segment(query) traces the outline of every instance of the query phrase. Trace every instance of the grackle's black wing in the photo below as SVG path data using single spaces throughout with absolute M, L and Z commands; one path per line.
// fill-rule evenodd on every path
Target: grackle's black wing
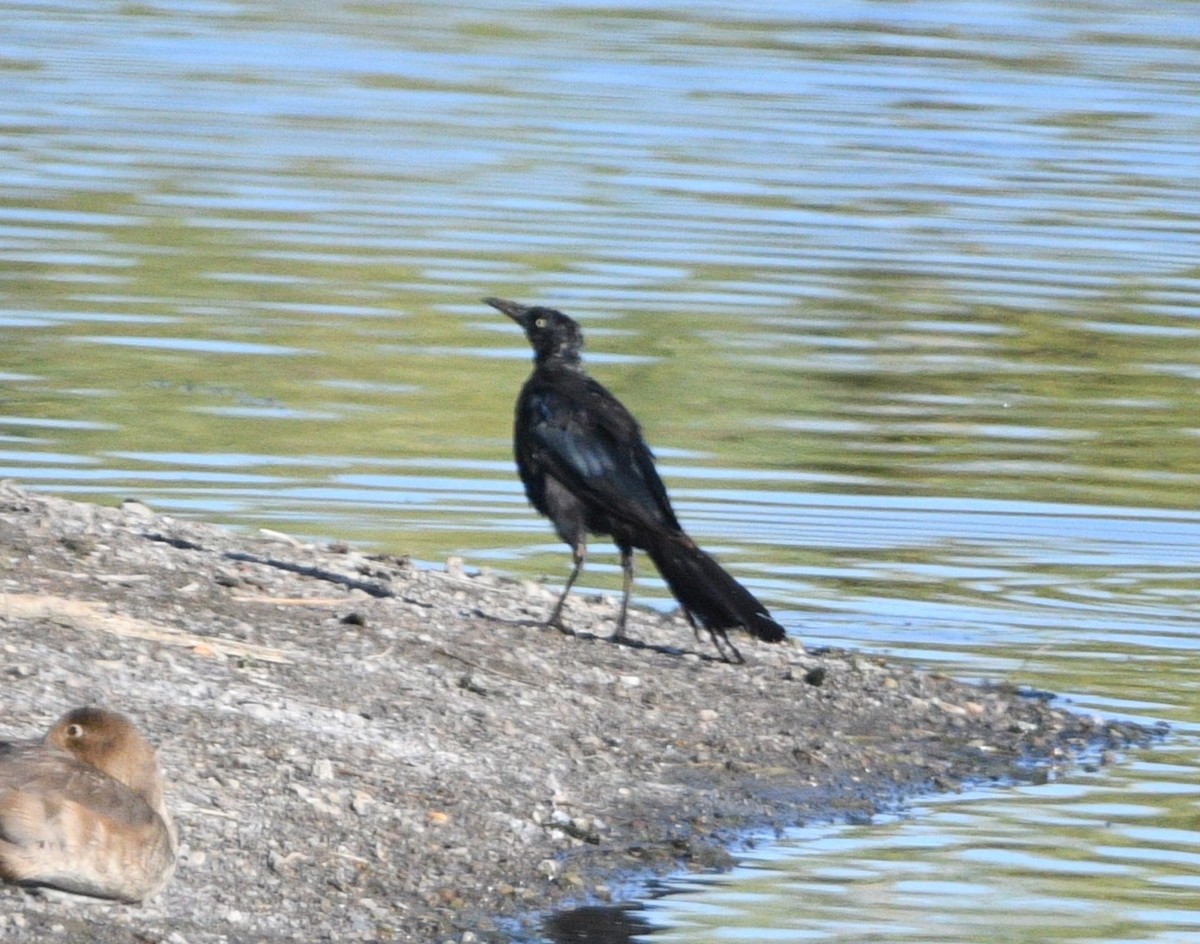
M 525 443 L 526 461 L 566 487 L 584 506 L 593 529 L 612 534 L 623 523 L 636 528 L 680 529 L 664 486 L 656 470 L 652 453 L 642 438 L 638 424 L 626 408 L 600 384 L 581 373 L 557 374 L 553 384 L 531 382 L 522 398 L 518 418 L 518 441 Z

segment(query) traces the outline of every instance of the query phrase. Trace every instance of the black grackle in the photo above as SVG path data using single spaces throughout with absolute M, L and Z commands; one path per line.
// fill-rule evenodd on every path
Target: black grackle
M 625 586 L 615 638 L 623 638 L 633 574 L 633 548 L 643 548 L 655 563 L 694 628 L 706 628 L 723 659 L 729 661 L 726 646 L 740 663 L 744 661 L 725 630 L 740 626 L 762 641 L 780 642 L 786 631 L 770 617 L 768 610 L 681 529 L 636 420 L 612 393 L 585 373 L 581 360 L 582 334 L 576 321 L 555 309 L 527 306 L 494 297 L 483 301 L 509 316 L 523 328 L 534 351 L 535 368 L 521 391 L 516 406 L 514 445 L 518 470 L 531 504 L 552 522 L 558 534 L 573 550 L 574 568 L 548 622 L 566 632 L 561 616 L 564 602 L 584 563 L 587 533 L 610 535 L 620 552 Z

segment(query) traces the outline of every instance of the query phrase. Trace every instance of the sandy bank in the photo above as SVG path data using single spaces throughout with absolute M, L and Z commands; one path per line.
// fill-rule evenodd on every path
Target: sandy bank
M 0 936 L 42 941 L 51 931 L 98 942 L 421 941 L 506 940 L 496 921 L 590 896 L 605 898 L 614 879 L 633 870 L 706 867 L 726 861 L 726 844 L 745 827 L 781 827 L 837 815 L 865 815 L 909 792 L 953 789 L 964 780 L 1010 776 L 1027 759 L 1066 763 L 1086 745 L 1120 746 L 1141 732 L 1062 712 L 1011 691 L 976 688 L 848 652 L 806 653 L 799 644 L 769 646 L 738 637 L 747 666 L 721 664 L 682 621 L 635 612 L 629 630 L 651 645 L 635 649 L 596 638 L 571 638 L 538 625 L 554 598 L 547 590 L 503 578 L 413 568 L 401 560 L 156 516 L 140 506 L 112 509 L 44 497 L 0 482 L 0 737 L 33 736 L 67 708 L 92 702 L 123 710 L 158 744 L 184 848 L 176 878 L 159 899 L 144 907 L 67 902 L 0 887 Z M 575 600 L 567 618 L 582 631 L 607 636 L 616 607 L 608 600 Z

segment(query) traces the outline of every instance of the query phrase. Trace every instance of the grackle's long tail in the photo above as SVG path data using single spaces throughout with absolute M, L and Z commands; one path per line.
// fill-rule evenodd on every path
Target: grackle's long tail
M 695 624 L 723 636 L 726 629 L 740 627 L 759 639 L 768 642 L 781 642 L 786 636 L 784 628 L 772 619 L 766 607 L 685 534 L 677 531 L 662 530 L 650 535 L 642 535 L 646 550 L 676 598 Z

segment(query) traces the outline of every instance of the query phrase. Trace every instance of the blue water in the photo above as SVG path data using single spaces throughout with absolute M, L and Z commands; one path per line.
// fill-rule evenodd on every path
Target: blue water
M 528 368 L 524 339 L 477 299 L 494 294 L 561 306 L 584 324 L 590 368 L 637 412 L 655 449 L 681 519 L 807 643 L 857 647 L 969 679 L 1005 680 L 1058 693 L 1078 710 L 1173 724 L 1167 741 L 1097 769 L 1064 769 L 1052 783 L 923 800 L 869 825 L 818 824 L 758 849 L 731 875 L 688 880 L 644 910 L 660 941 L 1200 941 L 1196 628 L 1200 602 L 1200 85 L 1200 20 L 1190 4 L 998 3 L 500 3 L 335 5 L 7 3 L 0 33 L 0 474 L 50 492 L 110 503 L 132 495 L 165 512 L 334 540 L 561 582 L 569 555 L 524 500 L 510 457 L 511 403 Z M 583 588 L 614 593 L 621 583 L 612 548 L 596 543 Z M 661 581 L 643 573 L 640 602 L 669 607 Z

